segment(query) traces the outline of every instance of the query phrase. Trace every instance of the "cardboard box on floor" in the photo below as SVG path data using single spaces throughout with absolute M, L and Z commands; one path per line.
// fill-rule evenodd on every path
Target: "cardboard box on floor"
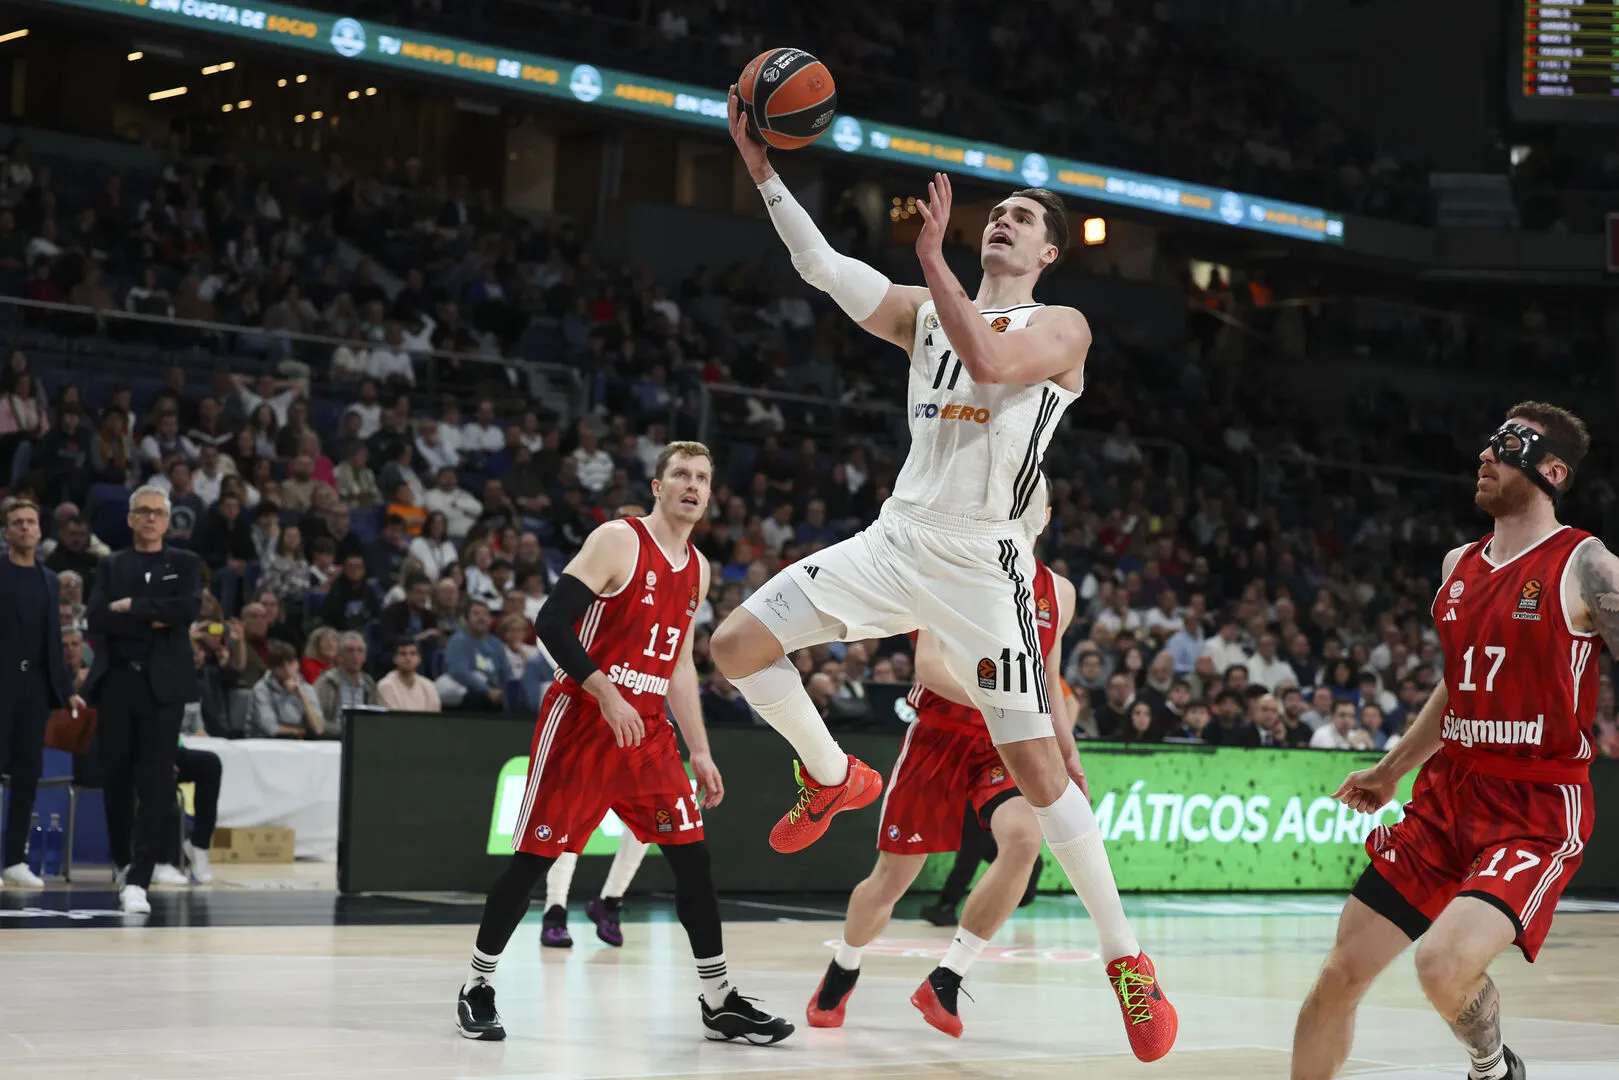
M 295 850 L 295 830 L 277 825 L 241 828 L 216 828 L 211 842 L 211 857 L 214 862 L 222 864 L 256 864 L 293 863 Z

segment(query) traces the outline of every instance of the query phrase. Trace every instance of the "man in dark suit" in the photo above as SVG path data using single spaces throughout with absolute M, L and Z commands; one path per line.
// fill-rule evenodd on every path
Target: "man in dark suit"
M 202 559 L 192 552 L 164 545 L 169 509 L 167 494 L 157 488 L 142 487 L 131 495 L 128 521 L 134 536 L 134 548 L 115 553 L 102 562 L 87 609 L 88 629 L 96 639 L 95 662 L 85 684 L 85 695 L 99 706 L 99 746 L 105 774 L 104 792 L 110 845 L 115 862 L 128 871 L 120 877 L 120 906 L 126 913 L 143 914 L 151 911 L 146 892 L 155 863 L 165 849 L 162 838 L 175 792 L 174 767 L 184 705 L 199 696 L 189 631 L 200 611 L 203 591 Z
M 59 611 L 59 585 L 56 573 L 35 561 L 35 550 L 41 538 L 39 507 L 32 501 L 18 498 L 5 504 L 2 520 L 9 553 L 0 563 L 0 596 L 9 612 L 0 616 L 0 773 L 10 774 L 10 795 L 0 875 L 7 887 L 42 887 L 43 881 L 26 865 L 25 850 L 42 763 L 47 719 L 52 708 L 70 707 L 76 714 L 85 704 L 75 693 L 65 665 Z

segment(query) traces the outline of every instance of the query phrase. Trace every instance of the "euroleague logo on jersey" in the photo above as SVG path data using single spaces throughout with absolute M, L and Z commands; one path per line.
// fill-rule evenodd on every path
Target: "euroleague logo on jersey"
M 1051 623 L 1051 603 L 1048 598 L 1042 597 L 1037 600 L 1036 607 L 1037 620 L 1043 626 L 1049 626 Z
M 697 585 L 693 584 L 690 589 L 688 611 L 688 615 L 694 614 L 697 610 L 699 606 L 699 591 Z
M 1524 582 L 1521 588 L 1516 610 L 1511 614 L 1514 621 L 1541 621 L 1539 610 L 1543 593 L 1543 586 L 1539 579 L 1531 578 Z
M 979 659 L 977 666 L 977 679 L 979 688 L 993 690 L 996 686 L 996 666 L 994 661 L 987 657 Z
M 1011 321 L 1009 317 L 1003 315 L 998 317 L 991 321 L 990 326 L 993 331 L 999 333 L 1003 333 L 1009 328 Z

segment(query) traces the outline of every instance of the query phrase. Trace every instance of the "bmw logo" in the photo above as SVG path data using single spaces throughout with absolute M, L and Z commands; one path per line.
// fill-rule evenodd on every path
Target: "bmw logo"
M 1021 174 L 1024 180 L 1030 185 L 1036 187 L 1042 186 L 1049 178 L 1050 172 L 1047 160 L 1040 154 L 1031 153 L 1024 158 L 1021 169 Z
M 337 53 L 346 58 L 353 58 L 366 50 L 367 39 L 364 27 L 359 21 L 351 18 L 340 18 L 333 24 L 329 40 L 332 47 Z
M 548 841 L 552 835 L 552 831 L 548 825 L 541 825 L 536 830 L 536 837 L 541 841 Z
M 863 133 L 860 123 L 852 117 L 845 116 L 837 119 L 833 126 L 832 133 L 832 140 L 837 147 L 846 152 L 852 152 L 860 148 L 863 141 Z
M 887 835 L 890 840 L 895 840 L 899 837 L 900 831 L 897 825 L 889 824 L 887 831 Z
M 1244 214 L 1244 206 L 1242 198 L 1234 192 L 1226 192 L 1221 198 L 1219 204 L 1219 214 L 1224 221 L 1233 225 L 1240 223 Z
M 575 67 L 570 78 L 569 89 L 578 100 L 587 104 L 594 101 L 603 93 L 603 80 L 598 70 L 590 65 L 582 64 Z

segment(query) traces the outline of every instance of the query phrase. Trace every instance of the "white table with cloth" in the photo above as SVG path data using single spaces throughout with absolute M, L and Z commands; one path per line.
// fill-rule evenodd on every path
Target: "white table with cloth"
M 218 827 L 285 826 L 294 829 L 296 858 L 335 862 L 337 849 L 341 779 L 341 743 L 337 741 L 309 741 L 274 739 L 228 739 L 185 736 L 182 741 L 189 748 L 211 752 L 222 759 L 222 779 L 217 822 Z

